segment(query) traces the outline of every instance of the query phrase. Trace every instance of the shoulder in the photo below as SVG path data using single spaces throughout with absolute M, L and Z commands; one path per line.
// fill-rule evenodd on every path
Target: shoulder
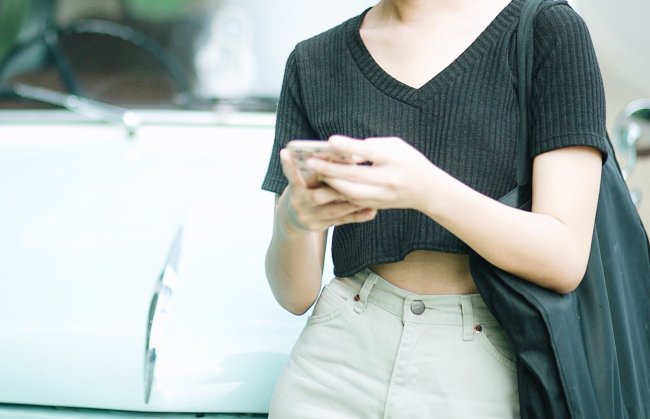
M 327 64 L 337 60 L 347 49 L 347 41 L 351 34 L 359 24 L 362 14 L 349 19 L 334 27 L 322 33 L 298 43 L 292 53 L 299 67 L 307 65 L 311 66 Z
M 558 2 L 553 0 L 549 0 L 542 8 L 537 16 L 535 24 L 535 38 L 539 45 L 543 47 L 552 48 L 559 43 L 582 43 L 587 42 L 591 43 L 588 27 L 582 17 L 569 5 L 563 2 Z
M 535 67 L 537 71 L 542 65 L 554 62 L 566 65 L 572 65 L 577 62 L 593 67 L 597 66 L 593 43 L 587 25 L 581 16 L 571 7 L 567 3 L 548 0 L 543 6 L 536 18 L 534 35 L 535 43 Z

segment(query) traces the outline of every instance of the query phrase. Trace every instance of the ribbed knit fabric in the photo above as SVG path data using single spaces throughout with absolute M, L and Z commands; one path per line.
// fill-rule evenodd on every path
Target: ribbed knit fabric
M 360 37 L 359 28 L 367 11 L 320 35 L 298 44 L 288 59 L 277 115 L 275 142 L 263 188 L 280 194 L 288 183 L 281 170 L 279 152 L 290 139 L 326 139 L 335 133 L 360 138 L 383 136 L 398 136 L 414 146 L 439 167 L 479 192 L 498 200 L 515 186 L 514 154 L 518 121 L 518 107 L 516 99 L 515 35 L 523 0 L 512 0 L 479 36 L 458 58 L 421 88 L 412 88 L 391 77 L 373 59 Z M 606 158 L 605 103 L 603 85 L 590 36 L 582 19 L 568 5 L 558 5 L 541 12 L 535 24 L 535 57 L 533 71 L 531 157 L 561 147 L 584 145 L 599 148 Z M 465 254 L 469 248 L 460 240 L 420 211 L 400 210 L 381 210 L 373 221 L 335 227 L 332 251 L 336 276 L 349 276 L 370 265 L 401 260 L 412 250 L 423 249 Z

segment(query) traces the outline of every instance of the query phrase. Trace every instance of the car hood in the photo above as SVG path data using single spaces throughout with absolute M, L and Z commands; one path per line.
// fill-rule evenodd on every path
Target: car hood
M 206 412 L 266 412 L 272 388 L 304 321 L 281 310 L 270 293 L 264 274 L 264 255 L 272 227 L 273 195 L 260 189 L 272 143 L 272 120 L 266 115 L 228 123 L 185 124 L 181 123 L 146 124 L 130 139 L 117 127 L 95 124 L 61 123 L 7 122 L 0 126 L 0 348 L 0 402 L 7 403 L 98 408 L 137 411 Z M 151 330 L 152 301 L 167 267 L 164 315 L 155 319 L 156 345 L 155 369 L 147 366 L 146 342 Z M 150 381 L 150 399 L 144 402 Z

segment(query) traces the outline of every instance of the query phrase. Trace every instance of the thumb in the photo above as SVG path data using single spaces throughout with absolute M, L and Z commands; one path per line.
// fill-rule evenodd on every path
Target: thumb
M 288 180 L 290 184 L 298 185 L 303 187 L 307 187 L 294 161 L 291 156 L 290 152 L 286 149 L 282 149 L 280 152 L 280 158 L 283 172 L 285 176 Z

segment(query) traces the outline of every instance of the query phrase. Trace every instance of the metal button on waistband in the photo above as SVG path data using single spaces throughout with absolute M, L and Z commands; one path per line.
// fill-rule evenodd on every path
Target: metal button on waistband
M 418 300 L 411 302 L 411 312 L 417 315 L 421 315 L 425 310 L 425 305 L 422 301 Z

